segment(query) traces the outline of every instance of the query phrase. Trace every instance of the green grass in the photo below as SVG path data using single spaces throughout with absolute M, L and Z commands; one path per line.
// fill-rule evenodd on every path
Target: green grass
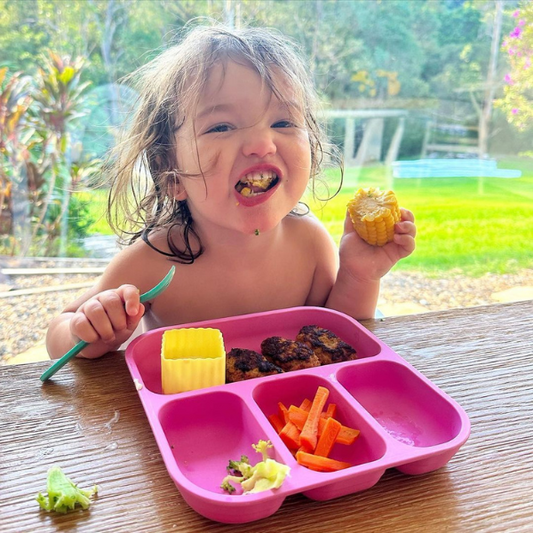
M 533 162 L 526 160 L 525 165 L 508 160 L 499 164 L 500 168 L 520 168 L 524 176 L 514 179 L 490 178 L 449 178 L 397 179 L 393 181 L 385 167 L 366 167 L 358 174 L 355 169 L 348 169 L 345 174 L 342 191 L 324 206 L 312 200 L 308 203 L 338 243 L 341 237 L 346 204 L 358 187 L 377 186 L 394 189 L 401 205 L 414 212 L 418 231 L 416 252 L 397 265 L 397 269 L 421 271 L 430 275 L 438 275 L 452 270 L 476 277 L 488 272 L 500 274 L 514 272 L 521 268 L 533 268 Z M 331 187 L 338 179 L 338 172 L 327 175 Z
M 109 226 L 106 219 L 107 199 L 107 191 L 100 189 L 95 190 L 74 193 L 81 199 L 86 200 L 90 200 L 89 205 L 89 217 L 95 221 L 90 227 L 88 231 L 89 234 L 95 234 L 110 235 L 114 233 Z
M 394 188 L 401 205 L 414 211 L 418 231 L 416 252 L 397 265 L 397 269 L 417 271 L 436 276 L 454 271 L 477 277 L 488 272 L 500 274 L 514 272 L 521 268 L 533 268 L 533 159 L 509 159 L 499 163 L 500 168 L 519 168 L 524 176 L 514 179 L 492 178 L 452 178 L 396 179 L 393 183 L 389 172 L 383 166 L 367 167 L 358 172 L 354 169 L 346 169 L 342 190 L 338 195 L 324 204 L 307 198 L 308 203 L 338 243 L 341 237 L 346 204 L 358 187 L 375 186 Z M 98 190 L 90 193 L 78 193 L 91 196 L 90 210 L 96 221 L 91 227 L 90 233 L 112 234 L 103 215 L 106 205 L 106 191 Z M 331 190 L 335 190 L 338 184 L 339 173 L 331 171 L 325 175 Z M 325 195 L 323 187 L 319 192 Z

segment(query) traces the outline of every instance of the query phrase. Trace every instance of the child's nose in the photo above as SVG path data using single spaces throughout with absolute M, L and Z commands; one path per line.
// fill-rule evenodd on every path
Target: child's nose
M 262 158 L 276 153 L 277 149 L 273 136 L 274 132 L 271 128 L 252 128 L 245 133 L 245 136 L 242 149 L 245 156 L 256 156 Z

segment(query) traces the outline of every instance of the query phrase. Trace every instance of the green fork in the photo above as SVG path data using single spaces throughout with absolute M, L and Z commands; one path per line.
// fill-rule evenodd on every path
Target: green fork
M 40 376 L 41 381 L 46 381 L 65 365 L 69 361 L 83 350 L 89 343 L 80 340 L 75 346 L 59 359 L 48 369 Z M 168 288 L 173 278 L 175 270 L 175 266 L 172 266 L 167 275 L 153 288 L 140 296 L 140 302 L 142 303 L 156 297 Z

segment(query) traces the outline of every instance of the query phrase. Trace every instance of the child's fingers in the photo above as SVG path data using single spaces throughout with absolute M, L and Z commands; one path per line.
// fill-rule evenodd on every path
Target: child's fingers
M 417 231 L 416 225 L 414 223 L 414 214 L 409 210 L 401 207 L 401 221 L 395 224 L 395 232 L 393 240 L 395 244 L 399 246 L 401 251 L 400 256 L 401 258 L 405 258 L 413 252 L 415 248 L 415 239 Z
M 138 325 L 144 315 L 145 309 L 144 305 L 143 304 L 139 304 L 138 312 L 137 314 L 133 316 L 128 314 L 127 317 L 127 329 L 133 332 Z
M 125 330 L 127 327 L 127 316 L 123 299 L 122 298 L 118 291 L 105 291 L 97 297 L 103 308 L 106 314 L 112 330 L 113 338 L 109 339 L 102 335 L 103 341 L 113 340 L 116 333 Z M 98 327 L 102 327 L 102 331 L 108 332 L 108 325 L 101 322 L 95 329 L 99 331 Z
M 86 316 L 82 311 L 78 310 L 72 317 L 70 321 L 70 331 L 72 335 L 86 342 L 90 343 L 94 342 L 98 339 L 98 335 L 92 326 L 90 322 Z
M 348 211 L 346 211 L 345 219 L 344 224 L 344 234 L 350 233 L 351 232 L 355 232 L 354 226 Z
M 78 311 L 83 313 L 97 336 L 91 335 L 92 339 L 84 338 L 87 342 L 95 342 L 100 339 L 106 342 L 112 342 L 115 338 L 114 323 L 120 328 L 125 328 L 126 324 L 125 312 L 121 298 L 115 293 L 111 295 L 105 292 L 86 302 Z M 120 316 L 122 313 L 122 321 Z M 89 331 L 86 335 L 90 335 Z
M 139 290 L 134 285 L 122 285 L 118 289 L 104 291 L 86 302 L 78 309 L 71 321 L 71 331 L 74 335 L 87 342 L 92 343 L 102 340 L 107 343 L 113 342 L 119 334 L 127 330 L 135 329 L 143 316 L 145 309 L 140 302 Z
M 106 312 L 101 303 L 97 299 L 92 299 L 85 303 L 74 315 L 71 320 L 71 333 L 87 343 L 94 343 L 101 339 L 108 342 L 114 338 L 114 334 L 113 329 Z
M 121 297 L 123 301 L 126 312 L 128 316 L 132 317 L 136 316 L 139 312 L 140 302 L 140 294 L 139 289 L 135 286 L 130 284 L 126 284 L 120 286 L 117 290 L 117 292 Z
M 414 219 L 414 214 L 409 210 L 404 208 L 400 208 L 401 218 L 402 221 L 405 221 L 414 222 L 415 218 Z
M 400 254 L 402 258 L 406 257 L 411 254 L 414 250 L 416 245 L 414 237 L 412 235 L 395 233 L 393 240 L 393 242 L 401 248 L 402 252 Z
M 404 234 L 412 236 L 414 238 L 416 235 L 416 227 L 414 223 L 410 221 L 403 221 L 395 224 L 395 233 L 398 234 Z
M 100 339 L 106 342 L 111 342 L 115 339 L 116 333 L 126 329 L 127 325 L 127 318 L 123 300 L 118 291 L 109 290 L 101 293 L 84 303 L 78 310 L 73 320 L 73 333 L 88 342 L 95 342 Z M 78 315 L 85 315 L 86 321 Z

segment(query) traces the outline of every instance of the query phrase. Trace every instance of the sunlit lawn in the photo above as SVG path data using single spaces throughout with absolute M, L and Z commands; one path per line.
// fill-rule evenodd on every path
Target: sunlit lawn
M 500 168 L 520 168 L 524 175 L 520 178 L 444 178 L 396 179 L 392 182 L 387 170 L 381 166 L 363 168 L 359 173 L 354 169 L 346 169 L 342 191 L 325 204 L 308 199 L 309 204 L 337 242 L 341 237 L 346 204 L 358 187 L 375 186 L 385 187 L 392 186 L 396 193 L 402 206 L 407 207 L 414 212 L 418 229 L 417 248 L 414 254 L 397 265 L 397 269 L 416 270 L 435 275 L 454 269 L 470 275 L 481 275 L 487 272 L 498 273 L 509 273 L 521 268 L 533 268 L 533 160 L 510 160 L 499 163 Z M 104 191 L 90 192 L 91 210 L 96 221 L 91 228 L 91 233 L 110 234 L 110 230 L 102 214 L 105 210 L 106 200 Z M 327 172 L 327 179 L 333 189 L 338 185 L 338 172 Z
M 533 268 L 533 164 L 527 162 L 517 166 L 512 160 L 500 164 L 500 168 L 521 168 L 524 175 L 520 178 L 445 178 L 395 179 L 392 183 L 385 167 L 364 168 L 358 176 L 356 169 L 348 169 L 345 174 L 342 191 L 323 207 L 318 203 L 310 201 L 313 210 L 326 226 L 337 242 L 341 235 L 346 204 L 358 187 L 374 186 L 391 187 L 395 190 L 401 205 L 414 211 L 418 229 L 417 248 L 414 254 L 400 263 L 396 268 L 423 271 L 430 274 L 459 268 L 464 274 L 479 275 L 489 272 L 498 273 L 509 273 L 525 267 Z M 330 183 L 335 182 L 338 173 L 329 173 Z

